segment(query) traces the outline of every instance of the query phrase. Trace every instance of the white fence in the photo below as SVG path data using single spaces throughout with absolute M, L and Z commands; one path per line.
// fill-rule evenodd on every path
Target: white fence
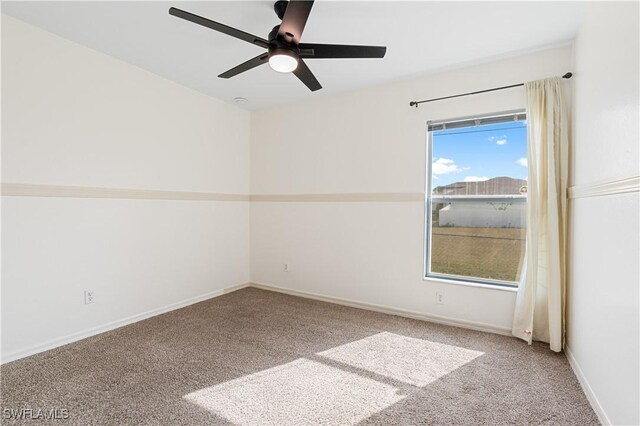
M 524 228 L 526 221 L 526 203 L 509 201 L 499 201 L 495 202 L 483 201 L 468 201 L 466 202 L 455 202 L 446 206 L 439 210 L 438 222 L 438 226 L 475 227 L 508 228 Z

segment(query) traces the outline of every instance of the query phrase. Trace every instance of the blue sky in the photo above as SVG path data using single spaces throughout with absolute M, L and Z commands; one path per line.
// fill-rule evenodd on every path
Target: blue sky
M 500 176 L 508 176 L 514 178 L 527 179 L 527 171 L 526 122 L 510 122 L 482 126 L 438 131 L 433 133 L 432 158 L 433 188 L 459 181 L 478 181 Z

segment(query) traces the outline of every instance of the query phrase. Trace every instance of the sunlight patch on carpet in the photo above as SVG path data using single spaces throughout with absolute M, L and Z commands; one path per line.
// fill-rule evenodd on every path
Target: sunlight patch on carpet
M 187 394 L 184 398 L 236 424 L 249 425 L 259 425 L 274 424 L 278 425 L 345 424 L 355 424 L 396 403 L 404 398 L 397 388 L 387 384 L 317 362 L 302 358 L 295 361 Z
M 484 354 L 485 353 L 464 348 L 395 334 L 387 332 L 383 332 L 357 341 L 352 342 L 318 353 L 317 355 L 411 385 L 422 387 L 440 378 Z

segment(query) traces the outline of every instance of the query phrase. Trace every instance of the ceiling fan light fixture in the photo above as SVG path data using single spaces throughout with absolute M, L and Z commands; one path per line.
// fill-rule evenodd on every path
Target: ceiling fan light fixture
M 383 58 L 386 52 L 386 46 L 369 46 L 334 44 L 301 43 L 301 37 L 315 0 L 278 0 L 274 5 L 274 10 L 281 22 L 273 28 L 266 39 L 192 13 L 173 7 L 169 8 L 169 14 L 193 23 L 219 32 L 267 50 L 267 51 L 234 67 L 219 75 L 219 78 L 227 79 L 268 63 L 273 70 L 282 73 L 292 73 L 312 92 L 319 90 L 322 86 L 307 65 L 306 61 L 312 59 Z
M 298 57 L 294 51 L 287 49 L 278 48 L 272 50 L 269 55 L 269 64 L 272 69 L 278 72 L 282 73 L 286 73 L 295 71 L 298 66 Z

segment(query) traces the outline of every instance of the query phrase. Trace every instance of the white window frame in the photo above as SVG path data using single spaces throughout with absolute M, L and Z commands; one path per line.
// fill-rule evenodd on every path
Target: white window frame
M 526 121 L 526 110 L 520 110 L 510 111 L 438 121 L 428 121 L 427 124 L 425 192 L 425 202 L 424 221 L 425 225 L 423 266 L 423 280 L 434 280 L 457 284 L 513 290 L 518 288 L 519 282 L 487 279 L 431 272 L 431 233 L 432 207 L 434 200 L 438 202 L 457 201 L 455 202 L 477 201 L 477 198 L 465 196 L 432 196 L 432 160 L 433 132 L 449 128 L 462 128 L 475 127 L 500 122 L 508 122 L 505 117 L 513 117 L 512 121 Z M 502 202 L 506 199 L 510 202 L 527 203 L 527 195 L 506 195 L 502 196 L 486 196 L 486 202 Z

